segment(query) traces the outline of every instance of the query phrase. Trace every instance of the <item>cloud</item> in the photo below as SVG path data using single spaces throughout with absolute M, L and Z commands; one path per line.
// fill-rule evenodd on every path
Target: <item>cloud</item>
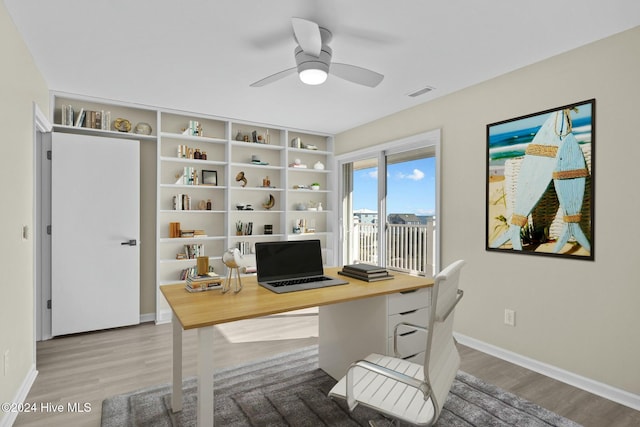
M 377 179 L 378 175 L 378 169 L 376 168 L 368 173 L 368 176 L 371 178 Z
M 423 172 L 418 169 L 414 169 L 412 173 L 408 174 L 398 173 L 398 175 L 397 175 L 399 179 L 410 179 L 416 181 L 422 180 L 425 176 L 424 172 Z

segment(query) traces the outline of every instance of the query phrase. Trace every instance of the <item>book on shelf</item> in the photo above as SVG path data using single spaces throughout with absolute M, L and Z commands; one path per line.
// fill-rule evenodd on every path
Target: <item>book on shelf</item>
M 84 127 L 87 128 L 105 130 L 110 130 L 110 112 L 106 112 L 103 110 L 96 111 L 92 110 L 86 110 L 84 119 Z M 75 126 L 82 126 L 82 121 L 81 120 L 79 125 Z
M 197 170 L 193 167 L 189 167 L 185 166 L 183 169 L 183 173 L 181 178 L 182 180 L 181 184 L 186 185 L 199 185 L 199 174 Z
M 368 282 L 372 282 L 385 280 L 389 280 L 395 277 L 387 272 L 383 275 L 379 275 L 371 276 L 355 273 L 351 271 L 342 269 L 344 270 L 339 271 L 338 274 L 364 281 Z
M 85 117 L 86 112 L 85 112 L 84 108 L 81 108 L 81 109 L 77 116 L 75 123 L 75 127 L 82 127 Z
M 102 111 L 95 111 L 95 114 L 94 119 L 92 122 L 93 128 L 98 129 L 102 129 Z
M 87 111 L 86 113 L 85 126 L 87 128 L 96 128 L 96 111 Z
M 63 104 L 62 106 L 61 104 L 61 124 L 65 126 L 73 126 L 74 124 L 74 110 L 72 106 L 72 105 L 67 104 Z
M 111 124 L 111 112 L 102 110 L 96 111 L 81 108 L 76 112 L 71 104 L 61 104 L 61 125 L 75 127 L 80 127 L 103 130 L 110 130 Z
M 176 238 L 180 237 L 180 229 L 181 225 L 180 222 L 170 222 L 169 225 L 169 237 L 172 238 Z
M 185 210 L 191 210 L 191 198 L 189 195 L 185 194 L 178 194 L 174 196 L 173 197 L 173 209 L 178 211 Z
M 179 230 L 179 237 L 184 238 L 198 238 L 207 237 L 207 235 L 204 230 Z
M 202 244 L 186 244 L 188 245 L 184 245 L 185 252 L 187 256 L 188 259 L 194 259 L 200 256 L 204 256 L 205 255 L 204 250 L 204 245 Z

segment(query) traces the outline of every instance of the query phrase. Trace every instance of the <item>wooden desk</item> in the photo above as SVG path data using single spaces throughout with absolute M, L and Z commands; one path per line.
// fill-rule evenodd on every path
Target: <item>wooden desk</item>
M 164 285 L 160 288 L 172 310 L 173 318 L 173 389 L 171 405 L 174 412 L 182 410 L 182 330 L 198 329 L 198 354 L 197 358 L 198 394 L 198 402 L 197 417 L 199 426 L 213 426 L 214 413 L 213 378 L 214 369 L 213 364 L 213 326 L 217 324 L 257 317 L 305 308 L 328 305 L 397 293 L 410 291 L 432 286 L 434 280 L 394 272 L 395 279 L 369 283 L 341 276 L 350 284 L 317 289 L 280 294 L 274 293 L 258 285 L 255 277 L 243 278 L 243 290 L 237 294 L 231 292 L 224 294 L 214 290 L 200 293 L 190 293 L 185 290 L 183 285 Z M 327 268 L 324 273 L 335 277 L 340 268 Z

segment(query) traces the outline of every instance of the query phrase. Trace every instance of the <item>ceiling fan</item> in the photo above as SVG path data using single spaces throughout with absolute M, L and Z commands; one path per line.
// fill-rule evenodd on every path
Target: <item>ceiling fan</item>
M 333 35 L 328 29 L 321 27 L 316 23 L 305 19 L 293 17 L 292 23 L 295 40 L 298 44 L 294 52 L 297 66 L 284 70 L 252 83 L 250 87 L 261 87 L 279 80 L 297 72 L 302 82 L 311 85 L 318 85 L 324 83 L 330 71 L 332 75 L 354 83 L 370 87 L 375 87 L 385 78 L 382 74 L 360 67 L 347 64 L 331 62 L 332 50 L 328 45 Z

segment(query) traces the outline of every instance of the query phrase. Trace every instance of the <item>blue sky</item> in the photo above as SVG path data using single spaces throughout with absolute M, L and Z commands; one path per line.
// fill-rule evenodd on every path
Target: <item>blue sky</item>
M 433 215 L 435 211 L 435 158 L 431 157 L 388 165 L 387 178 L 387 213 L 413 213 L 417 215 Z M 365 209 L 377 211 L 377 185 L 378 167 L 358 170 L 354 172 L 354 187 L 353 206 L 354 210 Z

